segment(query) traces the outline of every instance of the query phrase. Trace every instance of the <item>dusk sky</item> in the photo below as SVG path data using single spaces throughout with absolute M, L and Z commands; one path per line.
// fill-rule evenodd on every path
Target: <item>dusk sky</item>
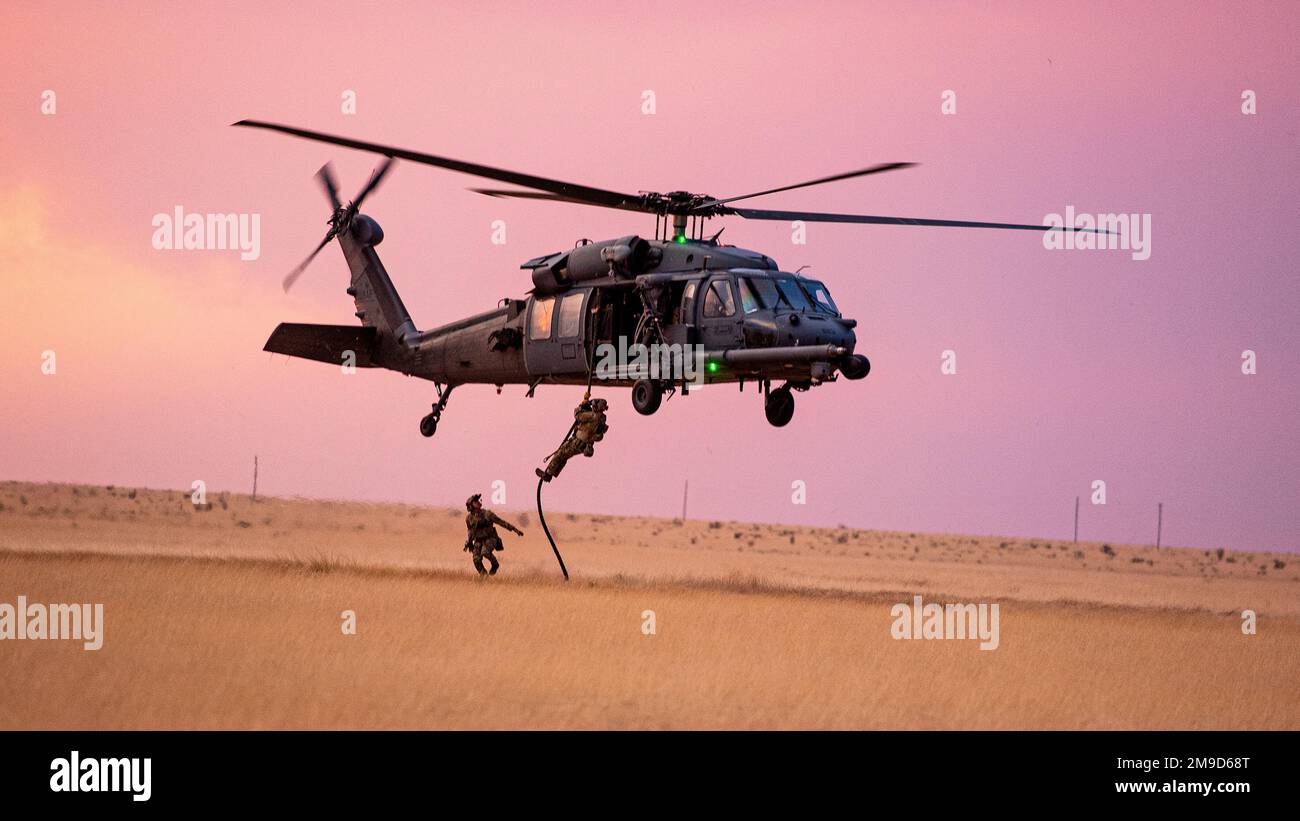
M 1166 545 L 1293 550 L 1300 546 L 1300 305 L 1297 182 L 1300 177 L 1300 7 L 1293 3 L 1060 4 L 856 3 L 654 4 L 646 14 L 599 4 L 471 4 L 128 4 L 8 3 L 0 40 L 0 248 L 5 296 L 0 333 L 0 479 L 51 481 L 248 491 L 256 453 L 265 494 L 456 504 L 504 479 L 511 509 L 531 507 L 535 468 L 565 434 L 581 388 L 462 387 L 429 441 L 416 428 L 435 396 L 432 384 L 381 370 L 356 373 L 261 351 L 278 321 L 354 323 L 342 253 L 327 248 L 287 296 L 279 281 L 320 240 L 330 211 L 311 175 L 333 160 L 346 198 L 362 186 L 377 157 L 228 125 L 259 118 L 622 191 L 687 189 L 723 197 L 895 160 L 919 167 L 751 200 L 752 207 L 1039 223 L 1051 212 L 1150 214 L 1151 258 L 1138 262 L 1125 250 L 1047 250 L 1037 233 L 811 223 L 801 246 L 787 224 L 726 219 L 723 240 L 769 254 L 787 271 L 804 267 L 827 283 L 873 364 L 871 376 L 802 393 L 791 425 L 770 428 L 756 393 L 714 386 L 639 417 L 625 390 L 608 390 L 611 430 L 594 458 L 575 460 L 546 494 L 554 509 L 674 517 L 690 479 L 690 517 L 1070 539 L 1075 497 L 1082 497 L 1081 539 L 1153 543 L 1161 501 Z M 490 199 L 464 190 L 482 180 L 403 162 L 366 204 L 388 236 L 378 251 L 421 329 L 485 310 L 532 287 L 520 263 L 577 241 L 654 232 L 652 217 L 573 205 Z M 175 210 L 261 215 L 260 257 L 245 261 L 233 250 L 154 250 L 152 219 Z M 1106 505 L 1090 504 L 1093 480 L 1106 481 Z M 493 220 L 505 220 L 507 243 L 491 243 Z M 940 373 L 944 350 L 956 352 L 957 373 Z M 793 481 L 806 482 L 807 504 L 791 503 Z M 1257 373 L 1242 373 L 1245 350 L 1255 351 Z M 44 351 L 55 352 L 56 373 L 42 373 Z M 356 114 L 342 112 L 344 92 L 355 92 Z M 1253 91 L 1256 114 L 1242 113 L 1244 91 Z M 940 111 L 950 89 L 957 113 Z

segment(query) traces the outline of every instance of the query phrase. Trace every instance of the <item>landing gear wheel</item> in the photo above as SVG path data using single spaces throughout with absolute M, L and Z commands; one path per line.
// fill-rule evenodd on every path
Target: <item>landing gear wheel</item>
M 775 427 L 782 427 L 789 423 L 793 417 L 795 403 L 793 394 L 789 388 L 781 388 L 770 392 L 765 403 L 765 414 L 768 422 Z
M 663 392 L 660 383 L 642 379 L 636 382 L 632 388 L 632 400 L 635 410 L 642 415 L 650 415 L 656 412 L 661 403 Z
M 423 417 L 420 421 L 420 432 L 425 437 L 431 437 L 436 433 L 438 418 L 432 413 Z

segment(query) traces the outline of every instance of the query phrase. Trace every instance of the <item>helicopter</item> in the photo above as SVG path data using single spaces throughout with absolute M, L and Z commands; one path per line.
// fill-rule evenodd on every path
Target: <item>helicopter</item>
M 707 220 L 727 216 L 765 220 L 1026 230 L 1107 231 L 1060 226 L 757 209 L 733 205 L 741 200 L 912 167 L 914 162 L 892 162 L 723 199 L 685 191 L 622 193 L 259 120 L 241 120 L 233 126 L 262 129 L 379 155 L 385 157 L 355 198 L 344 205 L 329 163 L 316 175 L 333 209 L 323 241 L 282 282 L 286 293 L 326 244 L 338 241 L 352 275 L 346 293 L 353 298 L 360 325 L 279 324 L 265 344 L 265 351 L 317 361 L 392 370 L 434 382 L 437 399 L 418 425 L 423 437 L 434 436 L 453 389 L 464 384 L 527 385 L 529 398 L 541 384 L 592 386 L 594 352 L 598 346 L 688 346 L 699 351 L 705 367 L 691 379 L 668 373 L 623 368 L 601 378 L 602 385 L 630 388 L 633 407 L 643 416 L 657 412 L 665 396 L 688 395 L 693 384 L 754 384 L 762 397 L 767 422 L 779 428 L 791 422 L 795 395 L 838 379 L 861 380 L 872 370 L 868 357 L 856 351 L 855 319 L 844 317 L 823 281 L 783 270 L 770 255 L 719 242 L 722 231 L 706 236 Z M 538 256 L 523 263 L 534 285 L 524 298 L 504 298 L 494 309 L 419 331 L 375 250 L 385 237 L 379 223 L 359 210 L 398 159 L 433 166 L 517 186 L 511 189 L 470 188 L 486 196 L 581 204 L 651 214 L 656 219 L 653 238 L 631 235 L 600 241 L 580 240 L 571 248 Z

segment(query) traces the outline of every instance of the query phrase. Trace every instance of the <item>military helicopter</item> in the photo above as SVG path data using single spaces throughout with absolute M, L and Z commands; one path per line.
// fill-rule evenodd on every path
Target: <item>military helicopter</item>
M 594 349 L 600 345 L 688 345 L 704 352 L 703 384 L 756 384 L 769 423 L 780 428 L 792 421 L 795 394 L 837 380 L 837 374 L 854 381 L 869 375 L 869 359 L 856 351 L 855 320 L 843 316 L 823 281 L 785 271 L 767 254 L 720 243 L 720 231 L 706 237 L 707 220 L 730 215 L 745 219 L 1047 231 L 1063 229 L 1040 225 L 755 209 L 732 205 L 742 200 L 911 167 L 915 163 L 895 162 L 721 199 L 685 191 L 621 193 L 263 121 L 243 120 L 232 125 L 267 130 L 381 155 L 386 157 L 354 199 L 343 205 L 331 166 L 323 166 L 317 176 L 333 209 L 324 239 L 283 281 L 286 292 L 325 246 L 337 239 L 352 274 L 347 293 L 354 299 L 359 326 L 282 323 L 272 333 L 263 350 L 337 365 L 351 358 L 356 367 L 389 369 L 435 382 L 437 400 L 418 426 L 425 438 L 433 436 L 454 388 L 463 384 L 527 385 L 529 398 L 540 384 L 592 385 Z M 377 221 L 358 210 L 387 174 L 396 158 L 519 186 L 514 189 L 469 189 L 487 196 L 573 203 L 652 214 L 656 219 L 653 239 L 632 235 L 601 241 L 580 240 L 574 247 L 529 259 L 520 268 L 531 272 L 533 287 L 523 299 L 501 299 L 496 308 L 427 330 L 418 330 L 375 250 L 385 236 Z M 623 369 L 599 384 L 630 387 L 633 407 L 642 415 L 655 414 L 666 394 L 690 392 L 688 380 Z

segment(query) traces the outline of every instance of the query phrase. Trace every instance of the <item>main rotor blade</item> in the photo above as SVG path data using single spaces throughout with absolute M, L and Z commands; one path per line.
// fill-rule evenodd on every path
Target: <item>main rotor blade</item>
M 576 200 L 555 194 L 538 191 L 526 191 L 502 189 L 467 188 L 466 190 L 492 197 L 507 198 L 517 198 L 572 202 L 579 202 Z
M 502 189 L 469 188 L 470 191 L 488 196 L 500 198 L 516 198 L 562 202 L 591 205 L 590 201 L 538 191 L 525 191 Z M 604 206 L 642 212 L 647 210 L 638 203 L 618 206 Z
M 816 222 L 956 227 L 1042 231 L 1059 230 L 1110 234 L 1107 230 L 1040 225 L 898 217 L 823 213 L 815 212 L 766 210 L 727 207 L 723 212 L 737 215 L 749 219 L 788 221 L 798 220 Z
M 326 162 L 318 171 L 316 175 L 327 195 L 333 208 L 337 211 L 341 207 L 335 175 L 331 164 Z
M 362 203 L 371 192 L 376 189 L 390 169 L 395 161 L 392 157 L 386 157 L 383 163 L 372 174 L 371 178 L 359 193 L 352 203 L 352 208 L 354 211 L 359 209 Z
M 302 138 L 384 155 L 548 192 L 589 204 L 634 210 L 654 211 L 646 207 L 632 207 L 641 200 L 639 196 L 626 194 L 462 161 L 429 154 L 302 129 L 255 120 L 242 120 L 232 125 L 270 130 Z
M 301 263 L 286 276 L 283 281 L 283 289 L 287 293 L 292 286 L 305 270 L 319 252 L 336 236 L 337 232 L 334 228 L 331 228 L 324 238 L 308 256 L 305 260 Z
M 894 162 L 881 164 L 858 170 L 762 191 L 713 201 L 709 204 L 723 204 L 750 198 L 847 179 L 899 169 L 914 167 L 917 163 L 907 162 Z

